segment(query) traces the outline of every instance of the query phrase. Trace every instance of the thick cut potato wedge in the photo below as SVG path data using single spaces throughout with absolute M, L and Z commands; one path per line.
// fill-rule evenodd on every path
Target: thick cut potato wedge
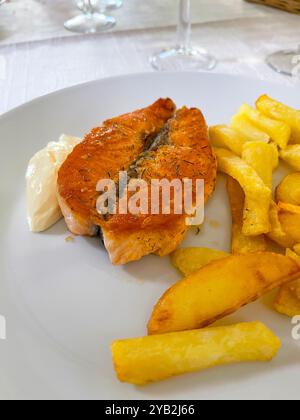
M 287 284 L 281 287 L 274 303 L 274 308 L 280 313 L 292 317 L 300 315 L 300 278 L 293 282 Z M 300 265 L 300 256 L 291 250 L 287 248 L 286 255 L 293 259 Z
M 116 341 L 112 344 L 112 352 L 114 365 L 119 381 L 137 385 L 145 385 L 149 383 L 162 380 L 182 374 L 198 371 L 217 366 L 243 362 L 259 361 L 263 362 L 273 360 L 281 346 L 280 340 L 264 325 L 258 321 L 230 326 L 167 334 L 141 338 Z
M 228 177 L 227 188 L 231 207 L 232 219 L 232 253 L 235 254 L 247 254 L 245 253 L 264 251 L 267 249 L 267 244 L 264 235 L 254 236 L 245 236 L 242 231 L 243 227 L 243 216 L 245 200 L 245 196 L 244 192 L 238 182 L 231 177 Z
M 289 125 L 281 121 L 275 120 L 267 117 L 257 109 L 253 108 L 247 104 L 243 104 L 238 113 L 238 116 L 246 117 L 253 124 L 259 129 L 268 134 L 273 141 L 281 148 L 286 148 L 289 142 L 291 135 L 291 129 Z
M 218 148 L 214 148 L 217 158 L 219 171 L 223 172 L 230 176 L 239 182 L 245 193 L 245 203 L 243 225 L 243 234 L 246 236 L 256 236 L 270 232 L 271 227 L 269 217 L 269 212 L 272 196 L 272 191 L 264 183 L 253 168 L 240 158 L 225 149 Z
M 242 159 L 254 169 L 263 181 L 267 187 L 269 187 L 272 191 L 273 183 L 273 172 L 275 168 L 274 165 L 275 157 L 274 146 L 270 144 L 267 144 L 259 142 L 248 142 L 243 146 Z M 276 146 L 277 162 L 278 162 L 279 153 Z
M 263 95 L 257 100 L 256 105 L 257 109 L 261 112 L 267 116 L 276 120 L 281 121 L 289 125 L 291 129 L 291 141 L 296 143 L 300 143 L 300 111 L 289 107 L 273 99 L 266 95 Z
M 300 243 L 300 213 L 298 213 L 298 208 L 300 211 L 300 207 L 297 206 L 287 207 L 288 205 L 283 206 L 283 203 L 279 203 L 280 208 L 279 211 L 279 220 L 281 225 L 283 229 L 286 233 L 294 242 L 293 246 L 296 244 Z M 296 207 L 295 209 L 292 207 Z
M 241 157 L 243 146 L 249 140 L 243 135 L 234 129 L 225 125 L 219 125 L 217 126 L 210 127 L 209 134 L 210 132 L 210 140 L 212 145 L 216 147 L 226 148 L 230 150 L 237 155 Z
M 279 185 L 276 190 L 276 202 L 282 202 L 300 206 L 300 172 L 298 172 L 287 175 Z
M 291 248 L 295 245 L 296 241 L 290 236 L 288 234 L 284 229 L 284 228 L 281 223 L 279 213 L 279 208 L 276 203 L 272 201 L 271 203 L 270 210 L 270 214 L 271 230 L 268 234 L 267 236 L 272 240 L 282 247 L 285 248 Z
M 268 144 L 271 140 L 270 136 L 265 132 L 259 129 L 253 124 L 244 116 L 240 115 L 234 115 L 231 120 L 230 127 L 234 129 L 247 138 L 248 141 L 259 141 Z
M 209 263 L 216 260 L 224 258 L 229 256 L 229 254 L 222 251 L 206 248 L 184 248 L 176 251 L 172 254 L 171 259 L 173 265 L 177 269 L 185 276 L 187 276 L 198 270 Z
M 273 289 L 295 280 L 300 276 L 300 266 L 291 258 L 277 254 L 261 252 L 244 255 L 232 256 L 210 263 L 195 273 L 172 286 L 160 299 L 154 309 L 148 325 L 149 335 L 188 330 L 205 327 L 247 305 Z
M 297 145 L 291 145 L 289 146 L 285 149 L 280 151 L 280 155 L 281 159 L 285 161 L 287 163 L 293 168 L 298 171 L 300 171 L 300 144 L 295 144 Z

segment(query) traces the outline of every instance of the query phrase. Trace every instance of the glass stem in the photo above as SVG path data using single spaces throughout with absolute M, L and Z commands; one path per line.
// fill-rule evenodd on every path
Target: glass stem
M 177 44 L 178 48 L 185 50 L 189 49 L 191 45 L 191 4 L 190 0 L 179 0 L 180 3 L 179 8 L 179 20 L 177 34 Z
M 94 12 L 94 8 L 92 4 L 92 1 L 90 0 L 84 0 L 84 12 L 88 15 L 92 15 Z

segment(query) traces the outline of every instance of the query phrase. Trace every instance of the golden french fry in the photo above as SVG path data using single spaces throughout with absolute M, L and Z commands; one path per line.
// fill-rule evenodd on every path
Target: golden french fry
M 292 259 L 283 255 L 265 252 L 231 256 L 211 263 L 171 287 L 160 299 L 154 309 L 148 325 L 148 331 L 150 335 L 194 329 L 207 326 L 247 305 L 275 288 L 297 279 L 300 275 L 300 266 Z
M 287 249 L 286 251 L 286 255 L 291 258 L 298 263 L 299 267 L 300 265 L 300 257 L 297 253 L 290 249 Z
M 269 135 L 265 132 L 259 129 L 246 118 L 245 116 L 241 115 L 235 115 L 231 120 L 230 127 L 236 130 L 237 131 L 247 139 L 247 141 L 259 141 L 267 144 L 269 143 L 271 139 Z
M 273 186 L 274 155 L 274 146 L 270 144 L 266 144 L 261 142 L 248 142 L 243 146 L 242 159 L 254 169 L 263 181 L 267 187 L 271 190 Z M 278 156 L 279 156 L 277 147 L 276 146 L 277 160 L 278 162 Z
M 296 244 L 293 249 L 294 249 L 294 250 L 296 253 L 297 254 L 300 256 L 300 244 Z
M 298 299 L 290 288 L 290 287 L 285 286 L 287 287 L 283 287 L 279 290 L 278 294 L 274 303 L 274 307 L 276 310 L 278 312 L 289 317 L 292 317 L 300 315 L 300 300 Z
M 300 144 L 294 144 L 296 145 L 291 145 L 289 146 L 285 149 L 280 151 L 280 156 L 282 160 L 283 160 L 296 170 L 300 172 Z
M 300 279 L 295 281 L 287 284 L 281 287 L 276 298 L 274 305 L 275 309 L 280 313 L 288 316 L 293 317 L 300 314 Z M 288 248 L 285 254 L 289 257 L 295 260 L 300 267 L 300 256 Z
M 257 100 L 256 105 L 257 109 L 261 112 L 267 116 L 276 120 L 281 121 L 289 125 L 291 129 L 291 141 L 293 142 L 300 143 L 300 111 L 293 108 L 287 106 L 282 103 L 271 98 L 267 95 L 263 95 Z
M 210 132 L 210 140 L 213 146 L 217 147 L 226 148 L 230 150 L 237 155 L 241 157 L 243 146 L 249 140 L 243 135 L 234 129 L 225 125 L 219 125 L 217 126 L 210 127 L 209 134 Z
M 291 135 L 291 129 L 289 125 L 281 121 L 275 120 L 267 117 L 257 109 L 253 108 L 247 104 L 243 104 L 239 111 L 237 115 L 245 117 L 255 126 L 259 129 L 268 134 L 270 137 L 279 147 L 284 149 L 288 145 Z
M 281 210 L 297 215 L 300 215 L 300 206 L 295 205 L 287 203 L 281 202 L 278 203 L 278 208 Z M 300 227 L 299 228 L 300 230 Z
M 206 248 L 184 248 L 176 251 L 172 254 L 171 259 L 173 265 L 185 276 L 189 275 L 211 262 L 229 256 L 229 254 L 222 251 Z
M 230 326 L 152 336 L 140 338 L 115 341 L 112 345 L 112 352 L 114 365 L 117 376 L 120 381 L 136 385 L 144 385 L 187 373 L 199 371 L 218 366 L 244 362 L 259 361 L 263 362 L 273 360 L 281 346 L 280 340 L 263 324 L 259 322 L 245 323 Z
M 243 216 L 245 200 L 245 196 L 244 192 L 238 182 L 231 177 L 228 177 L 227 188 L 231 207 L 232 219 L 232 254 L 245 254 L 251 252 L 265 251 L 267 248 L 267 244 L 264 235 L 254 236 L 245 236 L 242 231 L 243 225 Z
M 300 300 L 300 277 L 297 281 L 290 283 L 287 285 L 285 286 L 289 286 L 291 292 Z M 295 260 L 298 264 L 300 267 L 300 255 L 297 253 L 287 248 L 286 255 Z M 285 287 L 284 285 L 283 287 Z M 295 250 L 295 247 L 294 248 Z M 300 313 L 299 314 L 300 316 Z
M 218 148 L 214 148 L 217 158 L 219 171 L 223 172 L 237 180 L 245 192 L 245 201 L 244 216 L 243 229 L 242 231 L 245 236 L 257 236 L 269 232 L 271 228 L 269 217 L 269 212 L 272 196 L 272 191 L 264 183 L 253 168 L 242 159 L 225 149 Z
M 297 212 L 300 210 L 300 206 L 284 205 L 284 203 L 280 203 L 279 214 L 279 218 L 281 225 L 283 229 L 286 233 L 294 242 L 293 246 L 296 244 L 300 243 L 300 213 Z
M 299 206 L 300 204 L 300 172 L 298 172 L 287 175 L 279 185 L 276 190 L 276 198 L 277 202 L 283 202 Z
M 284 248 L 292 248 L 295 244 L 295 240 L 287 234 L 282 225 L 279 216 L 279 209 L 276 203 L 272 201 L 271 203 L 270 210 L 270 214 L 271 230 L 267 235 L 269 238 Z

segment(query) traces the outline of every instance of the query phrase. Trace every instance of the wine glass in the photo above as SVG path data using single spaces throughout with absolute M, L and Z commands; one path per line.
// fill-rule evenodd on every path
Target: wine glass
M 293 76 L 297 69 L 297 65 L 300 61 L 300 44 L 298 49 L 292 50 L 284 50 L 276 52 L 268 56 L 266 61 L 269 66 L 273 69 L 279 73 L 291 76 Z
M 104 3 L 100 0 L 78 0 L 77 5 L 83 13 L 65 22 L 64 26 L 68 30 L 74 32 L 88 34 L 93 34 L 105 31 L 115 26 L 116 21 L 113 17 L 105 15 L 105 7 Z
M 196 48 L 191 46 L 191 4 L 190 0 L 179 0 L 179 20 L 177 32 L 177 45 L 172 48 L 166 49 L 151 57 L 150 62 L 155 69 L 161 71 L 184 70 L 211 70 L 216 66 L 217 62 L 215 58 L 210 55 L 203 48 Z

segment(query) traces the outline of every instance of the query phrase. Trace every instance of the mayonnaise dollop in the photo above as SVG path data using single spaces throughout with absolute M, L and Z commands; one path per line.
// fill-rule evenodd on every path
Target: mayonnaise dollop
M 40 232 L 45 231 L 61 219 L 62 215 L 57 198 L 57 178 L 59 169 L 68 156 L 73 150 L 75 146 L 81 142 L 80 138 L 62 135 L 58 142 L 51 142 L 42 150 L 35 154 L 29 163 L 26 174 L 27 213 L 27 218 L 30 230 L 33 232 Z

